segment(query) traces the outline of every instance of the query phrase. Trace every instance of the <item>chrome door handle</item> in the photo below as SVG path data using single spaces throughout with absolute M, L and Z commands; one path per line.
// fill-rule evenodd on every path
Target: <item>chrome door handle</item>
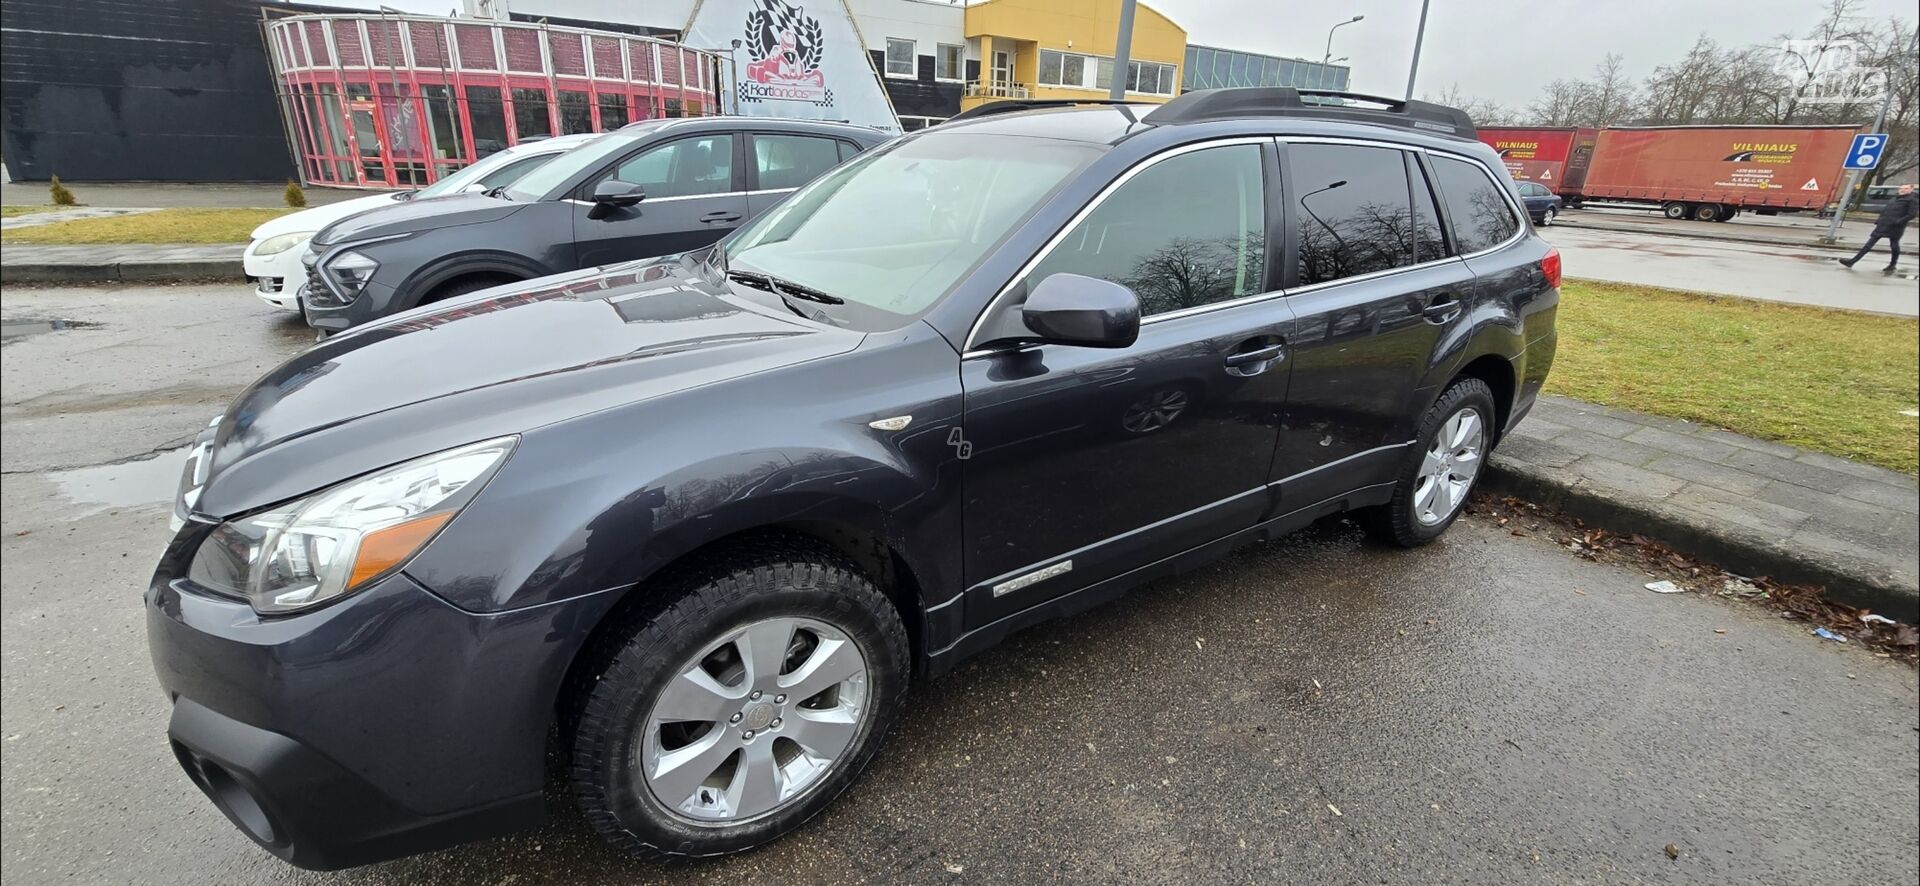
M 722 211 L 718 211 L 708 213 L 702 216 L 700 221 L 707 224 L 728 223 L 737 221 L 741 218 L 741 214 L 736 212 Z
M 1225 365 L 1230 369 L 1236 369 L 1253 365 L 1271 362 L 1280 359 L 1283 353 L 1283 345 L 1277 343 L 1252 350 L 1236 352 L 1227 356 L 1224 360 Z

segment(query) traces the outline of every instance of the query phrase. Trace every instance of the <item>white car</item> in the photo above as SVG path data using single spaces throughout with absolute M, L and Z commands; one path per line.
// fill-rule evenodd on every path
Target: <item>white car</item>
M 334 221 L 397 201 L 445 196 L 471 190 L 486 190 L 509 184 L 547 161 L 598 136 L 594 133 L 567 135 L 522 143 L 490 155 L 420 190 L 375 194 L 308 209 L 273 219 L 256 228 L 243 255 L 244 272 L 256 287 L 256 294 L 267 303 L 287 310 L 298 311 L 297 292 L 305 271 L 300 259 L 313 235 Z

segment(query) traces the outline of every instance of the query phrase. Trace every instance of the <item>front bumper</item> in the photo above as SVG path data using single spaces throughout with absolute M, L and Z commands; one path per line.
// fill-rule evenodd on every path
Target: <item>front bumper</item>
M 286 310 L 299 310 L 295 296 L 306 272 L 300 259 L 306 248 L 305 244 L 268 256 L 257 255 L 254 251 L 258 241 L 250 244 L 243 255 L 243 270 L 249 281 L 254 284 L 256 296 L 268 304 Z
M 263 618 L 242 602 L 211 596 L 178 577 L 210 525 L 190 521 L 171 546 L 145 598 L 149 643 L 157 674 L 172 706 L 169 739 L 186 773 L 243 832 L 274 854 L 300 867 L 330 869 L 359 865 L 528 828 L 544 819 L 545 758 L 561 682 L 584 638 L 618 594 L 595 594 L 558 604 L 492 614 L 461 611 L 401 573 L 334 604 L 290 616 Z

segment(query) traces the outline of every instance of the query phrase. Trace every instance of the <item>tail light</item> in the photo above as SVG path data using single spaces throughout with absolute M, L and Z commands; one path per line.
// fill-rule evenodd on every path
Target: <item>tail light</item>
M 1562 263 L 1560 254 L 1557 249 L 1550 247 L 1549 251 L 1540 263 L 1540 268 L 1548 284 L 1557 289 L 1561 285 L 1562 271 Z

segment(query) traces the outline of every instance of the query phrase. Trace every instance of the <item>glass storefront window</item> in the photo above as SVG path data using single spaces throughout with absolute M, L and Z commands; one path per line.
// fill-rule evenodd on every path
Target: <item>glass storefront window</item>
M 450 87 L 430 84 L 421 87 L 427 110 L 427 123 L 436 179 L 443 178 L 460 167 L 459 159 L 465 156 L 464 144 L 460 128 L 462 116 L 455 102 Z
M 602 131 L 611 131 L 621 128 L 629 122 L 626 96 L 622 95 L 602 93 L 598 98 Z
M 474 144 L 475 160 L 499 151 L 509 146 L 501 92 L 497 87 L 467 86 L 466 91 L 467 107 Z
M 512 91 L 516 139 L 523 140 L 532 137 L 554 135 L 548 109 L 547 90 L 515 87 Z
M 588 93 L 576 91 L 560 91 L 559 96 L 561 134 L 589 133 L 593 131 L 591 105 Z

